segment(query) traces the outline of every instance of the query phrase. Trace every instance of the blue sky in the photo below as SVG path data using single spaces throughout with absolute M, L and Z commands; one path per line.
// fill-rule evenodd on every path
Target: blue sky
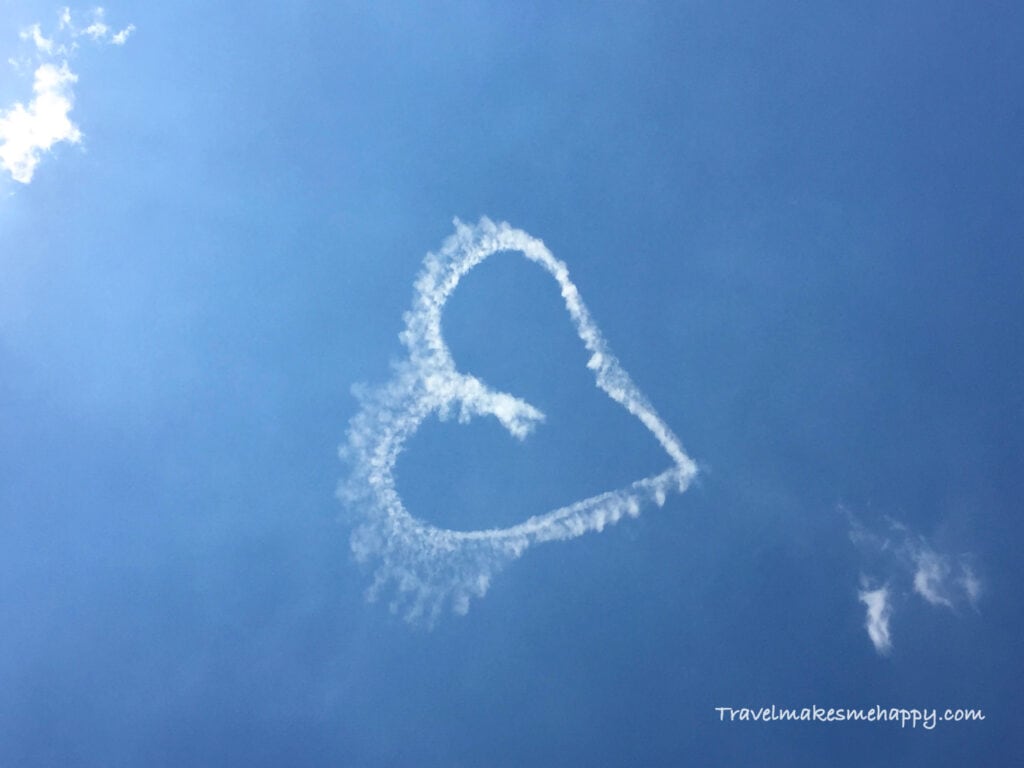
M 1021 12 L 1013 3 L 710 4 L 270 3 L 71 6 L 0 0 L 0 755 L 0 765 L 813 765 L 1007 764 L 1020 750 L 1021 607 L 1019 558 L 1024 355 Z M 381 524 L 368 548 L 358 536 L 381 507 L 335 497 L 365 466 L 337 454 L 409 353 L 399 338 L 427 252 L 440 253 L 457 217 L 471 228 L 485 215 L 540 239 L 567 270 L 609 349 L 699 470 L 687 489 L 601 530 L 501 557 L 489 550 L 455 562 Z M 394 457 L 393 486 L 411 517 L 445 530 L 500 529 L 667 470 L 674 461 L 636 418 L 598 387 L 557 282 L 535 263 L 503 251 L 467 273 L 443 308 L 442 329 L 457 370 L 537 407 L 546 419 L 519 441 L 484 410 L 465 423 L 430 412 Z M 720 723 L 715 707 L 981 707 L 985 721 L 914 729 L 879 723 Z M 396 573 L 415 588 L 488 574 L 460 616 L 446 592 L 434 621 L 410 621 Z M 365 594 L 382 568 L 393 581 L 370 603 Z

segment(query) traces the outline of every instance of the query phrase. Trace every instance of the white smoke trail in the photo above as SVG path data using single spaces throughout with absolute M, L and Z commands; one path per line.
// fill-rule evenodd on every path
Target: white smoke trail
M 696 466 L 614 356 L 569 277 L 567 266 L 552 255 L 543 242 L 505 223 L 495 224 L 485 217 L 474 227 L 455 220 L 456 233 L 446 240 L 440 252 L 428 254 L 416 283 L 412 309 L 403 316 L 407 327 L 400 336 L 410 356 L 395 367 L 393 380 L 379 390 L 361 393 L 362 410 L 352 419 L 341 457 L 351 465 L 351 473 L 339 490 L 339 497 L 362 518 L 350 541 L 358 561 L 376 561 L 376 573 L 367 597 L 374 600 L 386 590 L 395 590 L 391 610 L 403 612 L 408 621 L 432 623 L 447 601 L 457 613 L 466 613 L 471 598 L 485 595 L 493 575 L 508 562 L 519 557 L 532 544 L 574 538 L 617 522 L 625 515 L 636 517 L 647 503 L 663 504 L 669 491 L 683 492 L 696 474 Z M 524 400 L 492 389 L 477 378 L 458 371 L 441 333 L 441 317 L 445 304 L 461 279 L 489 256 L 500 251 L 517 251 L 547 270 L 559 284 L 565 306 L 590 356 L 588 366 L 595 374 L 597 386 L 648 427 L 673 462 L 668 470 L 622 487 L 528 519 L 509 528 L 468 531 L 441 530 L 414 517 L 404 507 L 396 489 L 394 471 L 398 457 L 423 420 L 433 413 L 444 419 L 455 413 L 461 423 L 477 415 L 494 415 L 515 438 L 524 439 L 545 415 Z

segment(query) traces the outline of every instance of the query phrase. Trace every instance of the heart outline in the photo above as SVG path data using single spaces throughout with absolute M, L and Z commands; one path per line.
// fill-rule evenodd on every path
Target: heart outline
M 403 315 L 407 328 L 399 335 L 410 356 L 394 366 L 394 378 L 381 389 L 356 391 L 363 407 L 350 422 L 347 442 L 339 452 L 353 469 L 339 489 L 339 497 L 363 518 L 351 535 L 351 548 L 358 561 L 380 560 L 366 597 L 374 601 L 391 582 L 399 594 L 390 603 L 395 613 L 405 606 L 405 619 L 434 623 L 444 602 L 450 599 L 454 612 L 464 614 L 472 597 L 483 597 L 495 572 L 534 544 L 573 538 L 618 522 L 625 515 L 637 517 L 645 503 L 664 504 L 668 491 L 684 492 L 698 471 L 676 437 L 619 363 L 588 311 L 563 262 L 555 258 L 542 241 L 504 222 L 496 224 L 484 216 L 475 227 L 454 219 L 455 231 L 437 253 L 428 253 L 416 282 L 412 308 Z M 508 393 L 493 390 L 477 377 L 459 372 L 441 331 L 441 315 L 448 299 L 464 276 L 494 253 L 515 251 L 544 268 L 556 281 L 577 334 L 591 355 L 587 365 L 601 390 L 642 422 L 673 461 L 669 469 L 627 485 L 533 517 L 513 526 L 469 531 L 436 528 L 406 511 L 394 483 L 394 467 L 406 443 L 428 416 L 435 413 L 443 420 L 457 407 L 460 424 L 478 415 L 494 416 L 517 439 L 523 440 L 545 416 L 539 409 Z

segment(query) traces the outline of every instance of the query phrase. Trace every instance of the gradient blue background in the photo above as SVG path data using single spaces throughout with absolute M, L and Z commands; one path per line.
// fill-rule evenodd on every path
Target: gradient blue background
M 59 147 L 25 188 L 4 179 L 0 207 L 0 766 L 348 766 L 1011 765 L 1024 747 L 1020 544 L 1024 402 L 1024 130 L 1024 14 L 1017 3 L 246 3 L 120 3 L 106 7 L 109 23 L 138 27 L 124 47 L 83 50 L 73 63 L 82 147 Z M 466 617 L 446 616 L 432 632 L 413 629 L 362 595 L 371 575 L 348 554 L 349 520 L 332 494 L 345 471 L 335 452 L 358 405 L 350 386 L 385 382 L 422 256 L 450 234 L 453 215 L 472 222 L 484 214 L 528 230 L 564 260 L 614 351 L 705 471 L 690 492 L 601 534 L 535 549 L 505 571 Z M 399 485 L 410 509 L 435 523 L 463 527 L 500 526 L 666 467 L 649 435 L 594 387 L 552 281 L 534 266 L 505 254 L 471 274 L 449 304 L 445 328 L 460 366 L 543 407 L 550 422 L 521 446 L 490 422 L 426 424 L 399 463 Z M 862 566 L 840 506 L 869 519 L 892 515 L 950 554 L 973 553 L 985 591 L 977 610 L 951 612 L 908 599 L 893 617 L 893 655 L 879 658 L 868 641 L 857 591 Z M 891 725 L 719 723 L 714 706 L 983 707 L 985 722 L 905 732 Z M 4 0 L 0 54 L 29 22 L 54 23 L 56 6 Z M 1 103 L 28 98 L 29 82 L 4 73 Z

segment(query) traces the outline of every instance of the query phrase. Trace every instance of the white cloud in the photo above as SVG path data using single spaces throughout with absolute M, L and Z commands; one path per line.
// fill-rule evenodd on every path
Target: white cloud
M 932 605 L 942 605 L 950 608 L 953 604 L 944 594 L 950 571 L 948 560 L 923 545 L 913 555 L 916 565 L 916 570 L 913 577 L 914 591 Z
M 54 51 L 54 41 L 43 36 L 40 25 L 37 23 L 32 25 L 26 30 L 22 31 L 21 38 L 25 40 L 31 39 L 39 52 L 45 54 L 52 54 Z
M 881 654 L 888 654 L 892 647 L 889 626 L 891 611 L 888 587 L 884 587 L 874 590 L 860 590 L 857 597 L 866 607 L 866 628 L 869 636 L 876 650 Z
M 113 34 L 111 28 L 105 21 L 105 8 L 97 7 L 91 12 L 91 22 L 84 28 L 76 29 L 72 23 L 70 13 L 65 14 L 68 21 L 64 22 L 65 16 L 62 12 L 62 26 L 66 26 L 71 29 L 73 37 L 86 36 L 97 42 L 108 42 L 114 45 L 123 45 L 136 27 L 132 24 Z
M 109 28 L 102 20 L 104 12 L 101 7 L 93 10 L 93 22 L 83 29 L 76 28 L 70 8 L 60 9 L 57 36 L 45 37 L 40 24 L 34 24 L 21 32 L 21 39 L 32 42 L 37 60 L 33 75 L 33 95 L 28 104 L 17 102 L 0 110 L 0 164 L 11 176 L 13 180 L 23 184 L 29 184 L 44 154 L 60 143 L 76 144 L 82 140 L 81 130 L 70 117 L 74 102 L 73 87 L 79 77 L 70 69 L 69 60 L 78 47 L 75 38 L 85 35 L 95 41 L 122 45 L 134 29 L 133 24 L 111 36 Z M 27 59 L 11 57 L 8 62 L 18 75 L 32 67 Z
M 69 116 L 73 103 L 72 86 L 78 79 L 65 62 L 58 67 L 49 63 L 41 65 L 35 70 L 34 97 L 27 107 L 19 103 L 0 113 L 0 162 L 16 181 L 27 184 L 31 181 L 42 152 L 48 151 L 59 142 L 79 143 L 82 133 Z
M 868 634 L 876 648 L 883 652 L 878 641 L 884 637 L 885 653 L 892 649 L 888 628 L 897 598 L 903 600 L 912 595 L 917 595 L 929 604 L 956 612 L 965 602 L 974 607 L 982 592 L 982 584 L 969 563 L 969 557 L 963 554 L 957 558 L 937 551 L 925 537 L 915 534 L 904 524 L 886 516 L 877 530 L 870 530 L 855 516 L 841 508 L 847 515 L 850 525 L 850 538 L 864 556 L 873 575 L 886 581 L 885 595 L 879 595 L 880 590 L 868 591 L 863 584 L 860 599 L 868 608 Z
M 683 492 L 696 474 L 696 466 L 614 356 L 589 313 L 563 262 L 556 259 L 541 241 L 520 230 L 483 218 L 475 227 L 456 222 L 456 231 L 437 254 L 428 254 L 415 285 L 415 297 L 401 339 L 408 351 L 408 359 L 396 366 L 392 382 L 377 390 L 362 393 L 362 410 L 352 419 L 341 455 L 351 466 L 351 473 L 338 495 L 363 519 L 352 535 L 351 546 L 358 561 L 376 561 L 376 574 L 367 596 L 374 599 L 387 589 L 397 593 L 391 608 L 403 611 L 408 620 L 432 623 L 446 602 L 458 613 L 466 613 L 471 598 L 484 596 L 495 573 L 534 544 L 574 538 L 618 522 L 625 516 L 637 516 L 645 504 L 663 504 L 669 491 Z M 404 506 L 396 488 L 394 469 L 406 442 L 432 413 L 443 419 L 455 414 L 461 423 L 475 416 L 494 416 L 516 439 L 524 439 L 545 417 L 536 407 L 510 394 L 495 391 L 474 376 L 459 371 L 442 336 L 441 319 L 445 303 L 466 273 L 500 250 L 518 252 L 547 271 L 557 281 L 568 313 L 590 357 L 588 364 L 599 388 L 641 421 L 662 446 L 671 462 L 669 469 L 618 489 L 533 517 L 506 529 L 455 531 L 436 528 L 414 517 Z
M 87 27 L 81 30 L 79 34 L 88 36 L 98 41 L 106 38 L 109 32 L 109 27 L 101 21 L 95 21 Z
M 126 42 L 128 38 L 136 29 L 133 24 L 129 24 L 128 26 L 116 33 L 110 38 L 110 42 L 115 45 L 122 45 Z

